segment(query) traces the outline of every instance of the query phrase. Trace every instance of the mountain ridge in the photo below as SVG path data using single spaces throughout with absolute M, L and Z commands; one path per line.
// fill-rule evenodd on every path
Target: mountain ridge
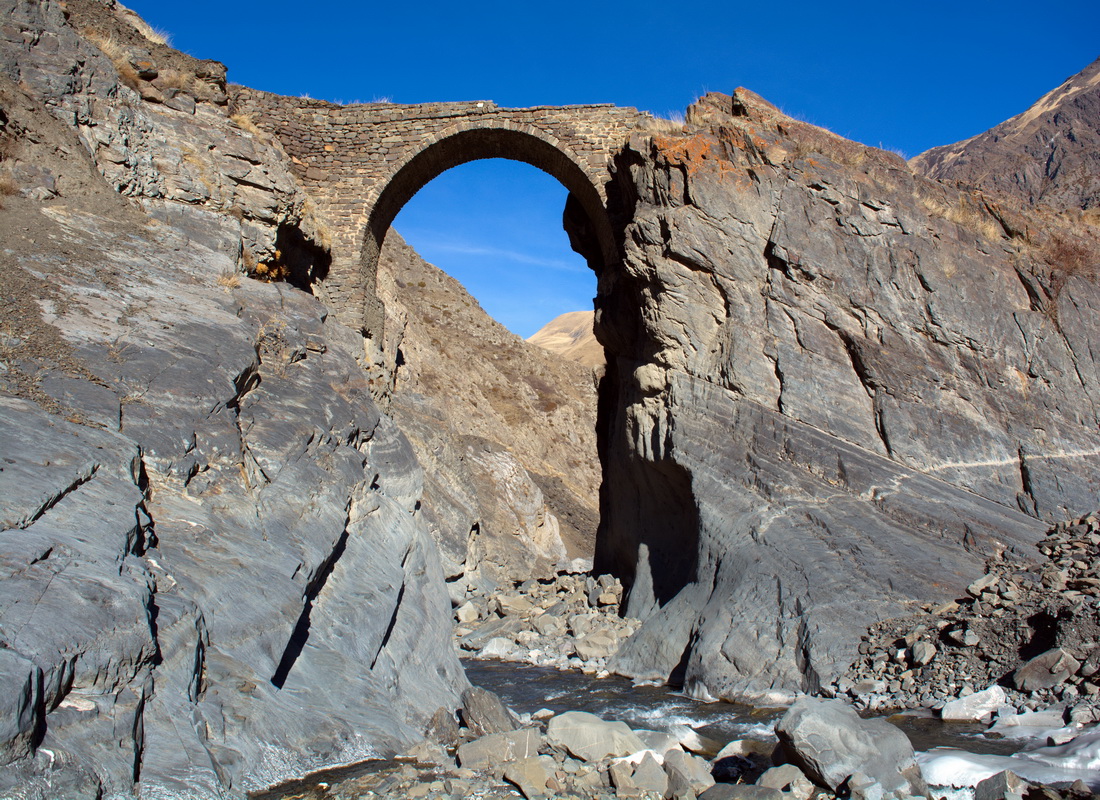
M 1100 57 L 1041 97 L 1027 109 L 990 129 L 962 141 L 933 148 L 910 159 L 911 168 L 927 177 L 995 191 L 1016 198 L 1030 206 L 1042 205 L 1055 209 L 1100 209 Z

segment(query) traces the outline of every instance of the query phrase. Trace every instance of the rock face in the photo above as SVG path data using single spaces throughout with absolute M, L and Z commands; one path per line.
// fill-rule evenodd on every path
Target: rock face
M 440 548 L 446 575 L 453 581 L 452 594 L 459 599 L 471 585 L 490 589 L 499 584 L 553 573 L 552 566 L 568 557 L 592 557 L 598 518 L 599 469 L 595 438 L 596 395 L 593 371 L 528 344 L 491 319 L 454 279 L 427 263 L 391 231 L 380 259 L 379 290 L 387 306 L 387 350 L 395 356 L 396 377 L 389 411 L 412 442 L 425 471 L 424 515 Z
M 1056 210 L 1100 208 L 1100 58 L 1041 98 L 1026 111 L 977 136 L 957 143 L 934 148 L 913 158 L 910 163 L 916 171 L 930 177 L 994 190 L 1020 199 L 1030 205 L 1042 204 Z
M 320 253 L 319 231 L 305 222 L 305 202 L 278 147 L 229 120 L 206 78 L 169 98 L 151 76 L 192 62 L 149 42 L 155 66 L 135 51 L 140 32 L 114 3 L 55 2 L 0 4 L 0 132 L 7 140 L 0 167 L 16 184 L 0 215 L 3 281 L 0 341 L 0 711 L 0 794 L 23 796 L 233 797 L 320 765 L 397 751 L 416 741 L 435 709 L 457 707 L 466 682 L 450 643 L 449 605 L 436 550 L 418 505 L 424 477 L 409 443 L 372 399 L 359 335 L 333 322 L 318 299 L 288 284 L 249 280 L 239 271 L 265 263 L 309 288 L 314 261 L 288 263 L 279 242 L 296 242 L 301 254 Z M 75 32 L 111 31 L 124 52 L 110 59 Z
M 899 614 L 910 601 L 954 598 L 981 573 L 985 556 L 1034 544 L 1050 520 L 1092 508 L 1100 474 L 1097 422 L 1097 289 L 1078 274 L 1064 274 L 1061 291 L 1052 291 L 1030 242 L 1011 235 L 973 198 L 914 175 L 900 159 L 787 118 L 747 91 L 707 96 L 691 109 L 684 135 L 634 136 L 619 161 L 614 186 L 625 261 L 600 276 L 596 332 L 609 354 L 599 433 L 605 470 L 604 516 L 594 568 L 619 575 L 630 588 L 625 611 L 646 621 L 612 666 L 628 676 L 665 678 L 677 670 L 698 696 L 765 698 L 816 690 L 846 668 L 868 623 Z M 968 209 L 950 220 L 936 211 L 945 206 Z
M 593 334 L 594 312 L 588 311 L 576 311 L 563 314 L 548 323 L 531 337 L 527 341 L 549 351 L 590 367 L 602 367 L 605 362 L 603 349 Z

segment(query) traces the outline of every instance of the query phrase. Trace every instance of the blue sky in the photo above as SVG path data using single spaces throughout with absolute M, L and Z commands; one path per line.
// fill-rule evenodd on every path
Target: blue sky
M 1100 55 L 1100 4 L 1093 0 L 1026 2 L 829 3 L 792 0 L 782 4 L 717 2 L 671 3 L 514 2 L 292 3 L 281 0 L 123 0 L 154 26 L 170 34 L 173 45 L 195 56 L 224 61 L 232 81 L 265 90 L 342 102 L 491 100 L 503 106 L 612 102 L 666 115 L 681 111 L 701 93 L 747 86 L 791 114 L 867 144 L 898 150 L 908 156 L 974 135 L 1019 112 Z M 465 165 L 440 176 L 408 203 L 394 225 L 424 256 L 462 281 L 491 314 L 525 337 L 557 314 L 590 306 L 595 280 L 569 248 L 560 220 L 566 192 L 552 179 L 528 165 L 491 161 Z

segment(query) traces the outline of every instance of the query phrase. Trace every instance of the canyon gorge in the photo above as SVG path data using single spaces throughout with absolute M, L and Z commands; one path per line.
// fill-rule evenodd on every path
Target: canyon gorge
M 906 160 L 790 118 L 748 89 L 703 95 L 679 124 L 614 105 L 505 109 L 481 102 L 347 105 L 275 95 L 229 84 L 224 65 L 176 52 L 115 0 L 0 0 L 0 248 L 4 283 L 0 337 L 0 790 L 22 797 L 238 797 L 322 766 L 396 754 L 421 741 L 432 720 L 466 706 L 470 688 L 452 639 L 452 608 L 532 579 L 589 571 L 635 624 L 606 668 L 636 681 L 678 681 L 695 698 L 777 703 L 836 689 L 872 626 L 964 595 L 992 558 L 1029 556 L 1050 528 L 1100 506 L 1100 312 L 1095 145 L 1100 115 L 1100 60 L 993 134 Z M 475 158 L 521 159 L 551 173 L 571 191 L 564 227 L 598 278 L 593 327 L 603 356 L 569 361 L 516 337 L 489 318 L 457 282 L 420 258 L 389 226 L 404 202 L 440 172 Z M 1039 169 L 1035 141 L 1065 142 Z

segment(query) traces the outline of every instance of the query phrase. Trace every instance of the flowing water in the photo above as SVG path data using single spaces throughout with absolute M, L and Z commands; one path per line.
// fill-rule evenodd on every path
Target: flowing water
M 705 703 L 692 699 L 667 686 L 634 685 L 630 680 L 615 676 L 598 679 L 583 673 L 502 661 L 464 659 L 463 664 L 471 683 L 497 693 L 508 706 L 523 715 L 545 708 L 554 712 L 585 711 L 606 719 L 624 721 L 633 729 L 672 731 L 686 727 L 722 745 L 736 739 L 774 740 L 773 727 L 786 708 L 759 708 L 727 702 Z M 1025 742 L 986 736 L 984 725 L 942 722 L 929 716 L 906 714 L 887 718 L 906 733 L 917 751 L 938 747 L 950 747 L 974 753 L 1008 755 L 1019 751 Z M 328 796 L 322 787 L 367 774 L 396 770 L 401 764 L 391 760 L 375 760 L 321 771 L 249 796 L 255 800 L 281 800 L 285 798 L 323 798 Z
M 577 672 L 500 661 L 467 659 L 462 662 L 471 683 L 495 692 L 518 713 L 531 713 L 545 707 L 557 713 L 570 710 L 585 711 L 607 719 L 620 719 L 633 728 L 667 731 L 682 726 L 690 727 L 700 734 L 724 744 L 735 739 L 774 740 L 774 725 L 786 708 L 759 708 L 727 702 L 704 703 L 694 700 L 666 686 L 634 686 L 630 680 L 615 676 L 600 679 Z M 900 714 L 887 718 L 907 734 L 917 751 L 943 745 L 976 753 L 1011 754 L 1021 749 L 1022 741 L 985 736 L 985 725 L 942 722 L 927 715 Z

